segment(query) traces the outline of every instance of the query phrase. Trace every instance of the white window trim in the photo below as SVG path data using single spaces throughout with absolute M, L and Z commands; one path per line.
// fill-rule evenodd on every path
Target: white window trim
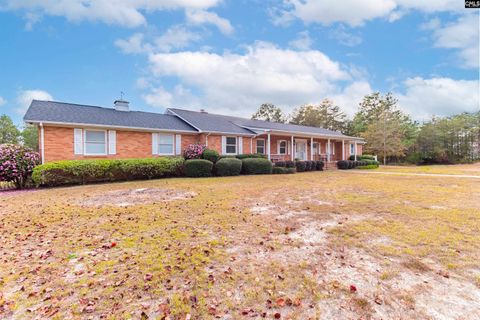
M 157 143 L 158 147 L 158 155 L 175 155 L 175 136 L 174 134 L 162 133 L 158 133 Z M 160 140 L 162 136 L 170 136 L 172 140 L 172 152 L 170 153 L 161 153 L 160 150 Z
M 277 153 L 280 155 L 286 155 L 287 153 L 288 143 L 287 145 L 287 140 L 278 140 L 277 145 Z M 281 143 L 284 142 L 285 142 L 285 152 L 283 153 L 281 153 Z
M 236 155 L 238 152 L 238 138 L 235 136 L 225 136 L 225 154 L 228 155 Z M 226 150 L 229 149 L 226 147 L 231 146 L 233 145 L 227 143 L 228 139 L 229 138 L 234 138 L 235 140 L 235 151 L 234 153 L 230 153 Z
M 351 143 L 350 146 L 350 154 L 353 155 L 355 154 L 355 147 L 354 143 Z
M 315 155 L 321 154 L 319 152 L 319 142 L 313 142 L 313 146 L 314 154 Z M 316 153 L 315 151 L 316 149 Z
M 108 141 L 107 130 L 95 129 L 83 129 L 83 154 L 86 156 L 105 156 L 107 155 Z M 104 133 L 105 140 L 104 147 L 104 152 L 102 153 L 88 153 L 86 152 L 87 148 L 86 149 L 87 142 L 86 137 L 87 131 L 91 131 L 102 132 Z
M 263 152 L 260 154 L 266 154 L 266 144 L 265 139 L 261 138 L 263 139 L 256 139 L 255 148 L 255 153 L 258 153 L 258 141 L 263 141 L 264 145 L 263 146 Z

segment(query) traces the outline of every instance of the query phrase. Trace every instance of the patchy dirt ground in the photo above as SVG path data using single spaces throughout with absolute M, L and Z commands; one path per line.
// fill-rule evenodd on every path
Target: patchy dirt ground
M 82 206 L 91 206 L 95 207 L 110 206 L 115 206 L 124 207 L 142 204 L 151 204 L 164 201 L 170 201 L 193 198 L 197 193 L 178 190 L 157 188 L 138 188 L 136 189 L 127 189 L 110 191 L 103 193 L 92 195 L 85 195 L 85 197 L 75 202 L 75 204 Z
M 480 213 L 480 180 L 438 177 L 355 174 L 337 171 L 307 173 L 284 176 L 258 176 L 198 179 L 171 179 L 43 190 L 31 193 L 9 193 L 0 199 L 0 318 L 13 319 L 23 318 L 92 319 L 104 318 L 167 319 L 232 319 L 255 318 L 282 319 L 480 319 Z

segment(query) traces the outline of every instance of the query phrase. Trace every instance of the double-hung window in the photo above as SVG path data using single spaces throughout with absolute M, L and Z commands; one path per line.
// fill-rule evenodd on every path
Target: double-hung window
M 261 154 L 265 154 L 265 140 L 263 139 L 257 139 L 256 142 L 256 153 Z
M 352 142 L 352 144 L 350 144 L 350 153 L 351 155 L 355 154 L 355 146 Z
M 279 154 L 286 154 L 287 152 L 287 142 L 285 140 L 281 140 L 280 142 L 279 140 L 279 151 L 278 149 Z
M 174 153 L 174 135 L 172 134 L 158 134 L 158 153 L 161 155 L 173 155 Z
M 226 154 L 236 154 L 237 152 L 237 138 L 235 137 L 226 137 L 225 143 L 226 142 L 225 148 Z
M 107 139 L 107 135 L 105 130 L 92 130 L 86 129 L 84 136 L 84 155 L 107 155 L 107 142 L 106 144 Z

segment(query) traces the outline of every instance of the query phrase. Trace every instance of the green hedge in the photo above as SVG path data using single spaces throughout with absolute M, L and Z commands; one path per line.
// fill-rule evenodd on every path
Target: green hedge
M 242 160 L 242 173 L 245 174 L 271 174 L 272 172 L 272 166 L 273 168 L 272 162 L 267 159 L 257 158 L 248 158 Z
M 185 175 L 188 177 L 210 177 L 212 174 L 213 162 L 203 159 L 192 159 L 190 160 L 186 160 L 185 163 Z
M 32 179 L 36 186 L 52 186 L 82 184 L 98 182 L 106 182 L 158 178 L 181 175 L 184 161 L 183 158 L 175 157 L 163 158 L 130 159 L 120 160 L 68 160 L 55 162 L 51 162 L 37 166 L 33 169 Z
M 236 158 L 241 160 L 249 158 L 259 158 L 266 159 L 267 157 L 267 155 L 263 154 L 255 153 L 253 154 L 240 154 L 235 156 Z
M 379 167 L 379 165 L 377 164 L 368 164 L 370 165 L 365 165 L 357 166 L 357 169 L 375 169 Z
M 296 172 L 295 168 L 288 168 L 284 167 L 274 166 L 272 169 L 272 174 L 291 174 Z
M 240 175 L 242 167 L 242 161 L 238 159 L 234 158 L 221 158 L 215 165 L 215 175 L 220 176 L 233 176 Z
M 219 153 L 216 151 L 208 148 L 204 150 L 202 154 L 202 158 L 206 160 L 210 161 L 214 163 L 216 163 L 220 157 Z

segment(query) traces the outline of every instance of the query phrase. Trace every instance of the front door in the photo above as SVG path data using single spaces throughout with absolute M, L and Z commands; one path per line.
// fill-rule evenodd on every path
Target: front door
M 300 141 L 296 141 L 295 148 L 295 158 L 297 158 L 301 160 L 305 160 L 307 159 L 306 146 L 306 142 Z

